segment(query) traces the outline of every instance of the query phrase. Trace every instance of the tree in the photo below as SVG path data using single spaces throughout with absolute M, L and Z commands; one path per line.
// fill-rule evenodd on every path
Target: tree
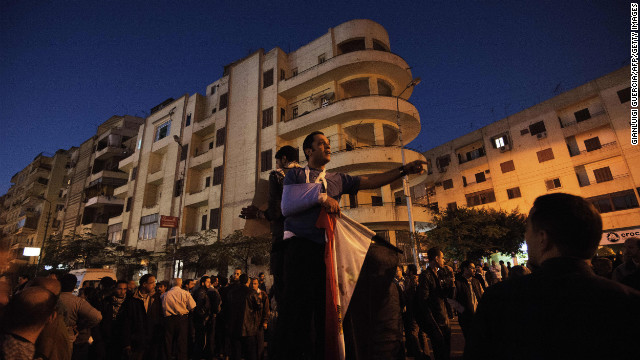
M 204 274 L 207 269 L 219 268 L 220 260 L 221 245 L 216 240 L 218 236 L 217 230 L 210 229 L 206 231 L 180 236 L 176 246 L 167 246 L 166 253 L 164 260 L 172 263 L 176 260 L 183 260 L 183 270 L 191 271 L 195 272 L 196 276 Z
M 84 234 L 77 234 L 72 236 L 58 237 L 50 237 L 47 242 L 44 248 L 43 264 L 53 266 L 55 269 L 60 263 L 66 268 L 73 268 L 82 264 L 82 267 L 89 268 L 112 264 L 115 260 L 108 250 L 104 250 L 108 244 L 107 234 L 99 235 L 89 233 Z
M 518 253 L 523 243 L 526 223 L 526 216 L 520 213 L 517 209 L 510 212 L 502 210 L 467 208 L 461 208 L 434 213 L 434 219 L 435 228 L 429 231 L 420 241 L 426 242 L 427 247 L 439 246 L 451 258 L 460 260 L 480 258 L 498 252 L 513 255 Z
M 243 268 L 245 272 L 248 272 L 249 264 L 251 260 L 267 263 L 270 255 L 271 243 L 271 239 L 268 235 L 255 237 L 244 235 L 241 230 L 236 230 L 221 241 L 222 248 L 221 249 L 224 253 L 220 255 L 231 260 L 229 264 Z

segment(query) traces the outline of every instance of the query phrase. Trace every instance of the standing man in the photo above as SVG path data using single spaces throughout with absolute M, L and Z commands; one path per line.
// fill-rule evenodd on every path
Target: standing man
M 285 250 L 283 273 L 284 290 L 282 311 L 279 315 L 284 334 L 281 339 L 283 346 L 279 346 L 285 359 L 322 359 L 324 355 L 325 305 L 325 268 L 324 257 L 325 237 L 324 230 L 315 226 L 322 209 L 339 217 L 340 207 L 338 202 L 343 194 L 355 194 L 361 189 L 372 189 L 379 188 L 401 178 L 407 174 L 417 174 L 423 171 L 422 165 L 426 163 L 418 160 L 401 167 L 383 173 L 359 176 L 352 176 L 340 173 L 327 173 L 325 169 L 331 158 L 331 147 L 328 139 L 322 132 L 316 131 L 308 135 L 303 141 L 303 150 L 308 161 L 308 166 L 304 168 L 292 168 L 285 177 L 283 191 L 282 212 L 285 216 L 284 229 L 284 239 L 289 240 Z M 310 190 L 303 193 L 294 193 L 303 188 Z M 308 186 L 295 186 L 303 184 Z
M 155 291 L 156 285 L 156 279 L 154 275 L 150 274 L 145 274 L 139 280 L 139 286 L 134 292 L 132 296 L 126 298 L 123 306 L 124 313 L 126 316 L 123 328 L 122 340 L 125 354 L 132 360 L 150 359 L 154 360 L 160 358 L 159 354 L 164 351 L 159 348 L 163 345 L 164 332 L 162 328 L 163 312 L 160 294 Z
M 537 197 L 527 219 L 525 239 L 528 247 L 529 262 L 533 269 L 532 274 L 511 279 L 488 288 L 480 302 L 473 321 L 471 334 L 465 348 L 465 359 L 510 359 L 514 357 L 521 359 L 636 359 L 638 355 L 637 341 L 640 337 L 640 328 L 636 322 L 640 317 L 640 292 L 594 274 L 589 264 L 597 249 L 602 235 L 602 219 L 594 207 L 581 197 L 563 193 L 555 193 Z M 513 321 L 517 317 L 518 329 L 512 331 Z
M 187 360 L 188 342 L 187 338 L 188 332 L 188 313 L 195 308 L 196 304 L 190 293 L 181 288 L 182 283 L 182 279 L 178 278 L 174 278 L 171 282 L 172 288 L 161 296 L 162 303 L 164 314 L 165 336 L 165 354 L 170 360 L 175 352 L 178 360 Z
M 215 356 L 216 344 L 216 330 L 218 314 L 220 313 L 221 309 L 221 297 L 217 289 L 219 281 L 217 276 L 211 275 L 211 285 L 207 292 L 207 296 L 209 297 L 211 311 L 210 312 L 210 318 L 209 323 L 207 326 L 207 337 L 206 335 L 207 342 L 207 346 L 206 346 L 208 353 L 211 357 Z
M 124 304 L 127 298 L 128 284 L 127 280 L 118 280 L 112 295 L 105 298 L 102 303 L 101 310 L 103 318 L 100 324 L 100 329 L 106 353 L 108 359 L 119 359 L 123 357 L 124 353 L 124 347 L 122 338 L 124 325 L 126 321 L 126 317 L 124 309 L 127 307 Z
M 204 354 L 206 342 L 207 328 L 210 320 L 211 312 L 211 303 L 208 295 L 208 291 L 211 285 L 210 277 L 205 275 L 200 279 L 198 288 L 194 291 L 193 295 L 196 305 L 192 315 L 195 332 L 194 351 L 193 351 L 195 359 L 201 359 Z
M 432 343 L 435 360 L 450 359 L 450 345 L 451 331 L 447 309 L 445 304 L 447 300 L 447 289 L 444 289 L 442 285 L 443 281 L 438 277 L 438 270 L 444 267 L 444 258 L 443 253 L 438 247 L 433 247 L 428 250 L 427 254 L 429 263 L 427 269 L 420 274 L 417 297 L 418 297 L 418 308 L 420 326 L 426 332 Z
M 455 285 L 455 299 L 463 308 L 463 310 L 458 312 L 458 318 L 464 337 L 468 340 L 468 333 L 470 329 L 470 325 L 478 303 L 484 292 L 481 284 L 478 279 L 475 278 L 476 269 L 475 264 L 468 260 L 464 260 L 461 265 L 461 273 L 457 274 Z

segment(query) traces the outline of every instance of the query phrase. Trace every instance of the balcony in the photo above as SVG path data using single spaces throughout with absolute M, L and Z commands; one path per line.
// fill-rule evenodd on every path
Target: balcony
M 297 75 L 288 79 L 279 82 L 278 87 L 279 94 L 287 99 L 297 95 L 311 90 L 334 80 L 353 75 L 354 73 L 371 74 L 377 74 L 389 79 L 394 79 L 400 84 L 408 84 L 412 79 L 410 72 L 406 70 L 410 67 L 400 56 L 386 51 L 370 50 L 360 50 L 336 56 L 325 61 L 308 69 L 300 71 Z
M 107 146 L 100 150 L 96 151 L 95 156 L 95 160 L 106 160 L 115 156 L 124 157 L 132 154 L 134 152 L 126 147 L 118 146 Z
M 484 190 L 493 188 L 492 178 L 487 176 L 485 181 L 479 182 L 467 182 L 467 185 L 463 185 L 464 191 L 466 193 L 473 193 Z
M 384 223 L 394 224 L 401 223 L 406 223 L 408 227 L 408 211 L 406 205 L 398 205 L 394 202 L 390 203 L 383 203 L 382 206 L 374 206 L 371 204 L 360 204 L 355 208 L 346 207 L 341 209 L 342 212 L 356 221 L 363 224 Z M 414 223 L 421 222 L 427 223 L 432 221 L 432 216 L 427 207 L 415 204 L 412 208 L 412 216 Z
M 99 195 L 101 196 L 96 196 L 88 199 L 85 205 L 85 208 L 105 206 L 106 205 L 117 205 L 124 206 L 124 200 L 120 198 L 113 196 L 107 196 Z
M 167 152 L 168 145 L 173 144 L 175 144 L 175 142 L 172 135 L 171 136 L 170 134 L 165 137 L 159 140 L 155 141 L 152 145 L 152 150 L 150 150 L 154 153 L 163 154 Z
M 123 221 L 123 216 L 122 214 L 117 216 L 109 218 L 108 223 L 107 225 L 110 226 L 116 224 L 122 223 Z
M 331 161 L 328 165 L 328 169 L 334 172 L 347 172 L 355 166 L 368 168 L 369 167 L 379 169 L 377 172 L 381 170 L 388 170 L 395 167 L 399 167 L 402 163 L 401 150 L 399 146 L 368 146 L 356 148 L 352 150 L 343 150 L 332 152 Z M 406 161 L 408 163 L 415 160 L 425 160 L 423 155 L 417 152 L 405 148 L 404 152 Z
M 396 98 L 376 95 L 369 95 L 340 100 L 306 113 L 280 124 L 278 128 L 279 136 L 286 140 L 291 140 L 305 136 L 313 130 L 317 130 L 319 126 L 326 127 L 336 124 L 343 124 L 347 122 L 355 122 L 362 119 L 368 120 L 373 119 L 386 120 L 396 124 Z M 407 100 L 399 99 L 400 123 L 402 127 L 404 142 L 408 143 L 417 137 L 420 130 L 420 120 L 417 109 Z
M 211 133 L 215 130 L 215 125 L 216 115 L 218 114 L 214 114 L 198 122 L 194 123 L 193 126 L 193 133 L 198 135 L 201 136 Z
M 196 170 L 201 170 L 211 168 L 211 164 L 213 159 L 213 153 L 214 153 L 213 149 L 208 149 L 206 152 L 199 154 L 191 159 L 189 163 L 189 168 Z
M 112 178 L 128 180 L 128 174 L 120 171 L 104 170 L 102 170 L 90 176 L 87 182 L 87 186 L 93 182 L 100 179 L 101 178 Z
M 195 192 L 188 193 L 185 198 L 184 202 L 185 206 L 192 207 L 199 207 L 207 204 L 209 197 L 209 191 L 211 187 Z
M 589 151 L 583 150 L 578 153 L 571 153 L 571 159 L 573 162 L 574 166 L 578 166 L 602 160 L 617 156 L 621 153 L 616 141 L 613 142 L 602 144 L 600 149 Z
M 83 224 L 78 227 L 81 229 L 82 233 L 89 234 L 103 234 L 107 233 L 108 225 L 109 224 L 103 223 L 91 223 L 87 224 Z
M 152 173 L 148 174 L 147 179 L 147 183 L 149 184 L 158 185 L 162 183 L 163 181 L 164 176 L 164 172 L 162 168 L 159 169 Z
M 137 161 L 137 157 L 135 152 L 123 159 L 119 162 L 118 168 L 122 171 L 127 173 L 134 167 L 134 163 Z
M 610 124 L 610 120 L 608 114 L 603 110 L 597 113 L 591 114 L 591 118 L 580 122 L 574 121 L 567 122 L 561 121 L 562 125 L 563 136 L 566 137 L 574 136 L 581 133 L 585 132 L 589 130 Z
M 126 198 L 128 194 L 128 188 L 129 184 L 128 183 L 116 188 L 115 188 L 113 193 L 115 197 L 122 199 Z
M 586 198 L 611 193 L 632 189 L 635 187 L 633 181 L 632 177 L 627 173 L 614 175 L 612 180 L 599 183 L 594 182 L 580 187 L 581 196 Z
M 145 216 L 159 213 L 159 204 L 157 203 L 153 203 L 155 204 L 150 204 L 144 205 L 141 214 L 141 216 Z

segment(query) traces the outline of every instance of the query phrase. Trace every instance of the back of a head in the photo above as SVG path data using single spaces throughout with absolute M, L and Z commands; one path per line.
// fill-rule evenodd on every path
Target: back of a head
M 77 277 L 72 274 L 68 273 L 64 275 L 63 275 L 60 280 L 61 286 L 61 291 L 64 292 L 72 292 L 74 289 L 77 283 Z
M 312 149 L 313 151 L 313 145 L 314 137 L 317 135 L 324 135 L 324 133 L 319 131 L 315 131 L 311 133 L 304 139 L 303 144 L 303 152 L 307 149 Z M 305 156 L 307 160 L 309 159 L 305 151 Z
M 583 259 L 591 259 L 594 255 L 601 239 L 602 231 L 602 220 L 600 215 L 592 205 L 581 197 L 564 193 L 555 193 L 538 197 L 534 202 L 529 218 L 534 230 L 544 230 L 552 243 L 557 247 L 562 256 L 576 257 Z
M 143 285 L 147 283 L 149 279 L 150 278 L 155 276 L 151 274 L 144 274 L 139 280 L 139 285 Z
M 427 256 L 429 261 L 431 261 L 433 260 L 440 255 L 441 251 L 440 248 L 436 247 L 431 247 L 427 252 Z
M 101 278 L 99 282 L 99 287 L 104 290 L 107 290 L 112 288 L 115 287 L 116 283 L 116 281 L 112 278 L 108 276 L 104 276 L 106 277 Z
M 3 322 L 6 329 L 27 329 L 36 328 L 45 324 L 48 319 L 56 309 L 57 298 L 53 293 L 41 286 L 32 286 L 25 289 L 13 297 L 5 309 Z
M 411 264 L 407 265 L 407 275 L 417 275 L 417 268 L 415 264 Z
M 278 150 L 275 155 L 276 160 L 277 159 L 281 159 L 286 156 L 287 161 L 291 162 L 292 161 L 298 162 L 299 158 L 299 153 L 297 149 L 291 146 L 287 145 L 285 145 Z
M 199 281 L 200 286 L 203 286 L 206 282 L 207 279 L 212 279 L 209 276 L 205 275 L 206 276 L 202 276 Z
M 245 285 L 246 285 L 249 279 L 249 276 L 245 273 L 244 273 L 240 275 L 239 280 L 240 284 Z
M 38 286 L 46 289 L 52 293 L 56 296 L 60 295 L 61 289 L 61 285 L 60 281 L 51 278 L 43 277 L 36 277 L 29 285 L 29 287 Z
M 470 260 L 464 260 L 460 265 L 460 269 L 463 271 L 468 268 L 469 268 L 472 263 Z

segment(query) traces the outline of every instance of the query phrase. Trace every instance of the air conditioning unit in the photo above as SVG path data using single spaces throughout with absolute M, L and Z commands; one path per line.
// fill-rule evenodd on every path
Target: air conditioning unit
M 442 186 L 442 182 L 435 182 L 435 186 Z
M 547 137 L 547 132 L 541 132 L 536 135 L 537 139 L 543 139 Z

